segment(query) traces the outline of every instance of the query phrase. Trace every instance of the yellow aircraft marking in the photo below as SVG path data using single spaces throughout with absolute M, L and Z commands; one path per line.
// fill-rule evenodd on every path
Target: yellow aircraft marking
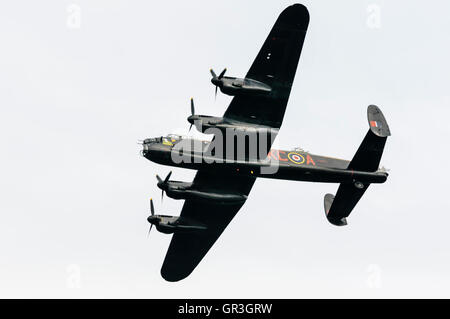
M 296 152 L 292 152 L 288 153 L 288 158 L 292 163 L 297 164 L 303 164 L 305 161 L 305 157 L 302 155 Z M 296 159 L 297 158 L 299 159 Z

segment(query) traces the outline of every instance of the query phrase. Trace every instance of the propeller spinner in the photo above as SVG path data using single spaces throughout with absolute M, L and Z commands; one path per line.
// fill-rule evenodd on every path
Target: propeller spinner
M 222 85 L 222 79 L 225 74 L 227 70 L 226 68 L 217 76 L 213 69 L 211 67 L 210 72 L 212 76 L 212 77 L 211 81 L 214 86 L 215 84 L 215 100 L 217 96 L 217 91 L 218 87 Z
M 171 170 L 163 181 L 159 175 L 156 175 L 156 177 L 158 181 L 157 186 L 162 190 L 161 197 L 161 201 L 162 201 L 164 196 L 164 192 L 167 191 L 168 187 L 168 182 L 172 173 L 172 171 Z

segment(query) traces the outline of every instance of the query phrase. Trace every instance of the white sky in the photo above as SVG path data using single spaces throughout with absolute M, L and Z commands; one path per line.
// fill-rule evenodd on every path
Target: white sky
M 323 211 L 323 195 L 328 192 L 335 193 L 338 185 L 266 180 L 258 179 L 247 202 L 219 240 L 190 277 L 178 283 L 167 283 L 158 274 L 171 237 L 154 231 L 147 240 L 148 197 L 154 196 L 157 213 L 178 214 L 183 202 L 167 199 L 161 204 L 154 174 L 166 175 L 171 168 L 160 166 L 141 158 L 136 140 L 177 131 L 188 132 L 189 98 L 194 95 L 198 114 L 222 115 L 231 98 L 220 94 L 215 102 L 208 68 L 212 67 L 218 72 L 228 66 L 228 76 L 244 76 L 280 12 L 293 2 L 281 1 L 117 1 L 30 1 L 5 1 L 0 6 L 0 106 L 0 141 L 2 158 L 0 168 L 0 297 L 134 297 L 139 298 L 288 297 L 450 297 L 450 277 L 448 169 L 450 47 L 448 41 L 450 3 L 443 1 L 382 0 L 304 1 L 312 17 L 286 114 L 277 142 L 281 148 L 300 146 L 314 153 L 351 159 L 367 130 L 366 106 L 377 103 L 388 120 L 393 136 L 388 139 L 382 164 L 391 169 L 387 183 L 371 186 L 350 216 L 348 227 L 338 228 L 327 223 Z M 67 24 L 71 2 L 81 9 L 80 29 Z M 196 172 L 174 168 L 173 179 L 190 181 Z M 372 3 L 380 9 L 379 29 L 369 16 L 374 13 Z

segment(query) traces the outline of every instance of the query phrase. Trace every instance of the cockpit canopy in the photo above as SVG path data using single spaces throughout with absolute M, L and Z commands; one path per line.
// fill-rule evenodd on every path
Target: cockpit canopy
M 181 140 L 182 139 L 184 138 L 180 135 L 174 134 L 170 134 L 166 136 L 166 139 L 172 142 L 176 142 Z
M 155 144 L 162 144 L 168 146 L 173 146 L 177 143 L 181 141 L 183 139 L 180 135 L 172 134 L 168 134 L 170 135 L 160 137 L 150 138 L 145 139 L 142 144 L 143 146 L 143 154 L 145 155 L 146 152 L 150 150 L 150 145 Z
M 172 144 L 177 142 L 183 139 L 182 136 L 174 134 L 170 134 L 168 135 L 164 137 L 164 136 L 152 138 L 148 138 L 143 141 L 143 144 L 160 143 L 168 144 Z

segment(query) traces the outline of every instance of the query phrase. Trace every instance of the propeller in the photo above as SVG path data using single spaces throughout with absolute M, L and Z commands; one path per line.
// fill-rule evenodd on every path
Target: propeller
M 193 98 L 191 98 L 191 114 L 192 116 L 195 115 L 195 110 Z M 192 128 L 193 124 L 191 123 L 189 130 L 189 133 Z
M 156 175 L 156 177 L 158 181 L 157 186 L 162 190 L 161 197 L 161 202 L 163 199 L 164 195 L 164 191 L 167 190 L 168 186 L 168 182 L 172 173 L 172 171 L 171 170 L 163 181 L 159 175 Z
M 154 213 L 154 208 L 152 198 L 150 198 L 150 208 L 151 216 L 152 216 L 156 215 Z M 150 222 L 150 227 L 148 233 L 148 237 L 150 233 L 153 226 L 152 222 L 151 224 Z
M 148 232 L 147 237 L 149 237 L 149 235 L 153 226 L 153 224 L 150 224 L 150 227 Z
M 215 100 L 217 96 L 217 92 L 218 86 L 220 86 L 222 82 L 221 80 L 225 74 L 227 70 L 226 68 L 217 76 L 213 69 L 211 67 L 210 72 L 212 76 L 211 82 L 215 85 Z

